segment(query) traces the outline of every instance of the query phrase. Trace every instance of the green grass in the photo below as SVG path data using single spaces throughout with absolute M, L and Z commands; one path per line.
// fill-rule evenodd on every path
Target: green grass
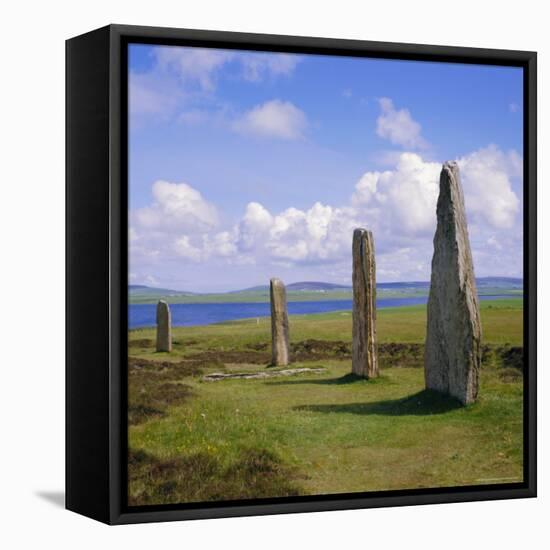
M 177 327 L 173 328 L 174 353 L 166 356 L 168 360 L 205 350 L 234 349 L 246 349 L 257 344 L 269 342 L 271 335 L 270 317 L 261 317 L 195 327 Z M 480 305 L 483 331 L 483 339 L 486 343 L 522 345 L 523 308 L 521 299 L 502 299 L 491 301 L 482 301 Z M 379 309 L 377 313 L 377 336 L 379 342 L 423 343 L 425 339 L 426 319 L 426 306 L 410 306 L 408 307 Z M 309 339 L 351 342 L 351 332 L 352 320 L 351 311 L 342 311 L 321 314 L 291 315 L 290 342 L 298 342 Z M 131 355 L 139 354 L 151 358 L 159 357 L 151 347 L 155 332 L 153 328 L 131 330 L 129 339 L 137 342 L 141 340 L 148 341 L 146 347 L 137 346 L 130 349 Z
M 424 306 L 378 310 L 379 355 L 382 369 L 380 378 L 367 381 L 350 376 L 351 315 L 347 312 L 291 317 L 292 352 L 297 359 L 293 366 L 325 366 L 325 373 L 261 380 L 200 381 L 202 372 L 264 370 L 269 359 L 269 319 L 240 321 L 202 327 L 174 328 L 175 349 L 172 354 L 154 353 L 152 329 L 130 331 L 129 397 L 131 408 L 129 475 L 130 504 L 149 504 L 428 487 L 452 486 L 522 481 L 522 380 L 521 369 L 522 321 L 521 300 L 511 299 L 481 303 L 485 347 L 479 401 L 465 408 L 452 399 L 424 390 L 421 352 L 426 323 Z

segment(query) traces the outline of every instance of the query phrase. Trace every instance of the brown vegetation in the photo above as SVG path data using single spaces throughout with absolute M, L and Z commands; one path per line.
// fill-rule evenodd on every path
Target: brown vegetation
M 130 450 L 128 458 L 130 490 L 128 505 L 134 506 L 163 503 L 199 502 L 221 500 L 235 500 L 290 496 L 295 496 L 301 493 L 291 480 L 291 471 L 271 452 L 261 449 L 242 450 L 237 460 L 227 466 L 223 464 L 219 458 L 206 452 L 201 452 L 186 456 L 164 460 L 160 460 L 142 451 Z

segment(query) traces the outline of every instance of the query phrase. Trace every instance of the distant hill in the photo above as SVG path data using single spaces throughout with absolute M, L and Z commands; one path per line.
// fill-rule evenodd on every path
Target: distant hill
M 510 288 L 523 288 L 523 278 L 497 277 L 484 277 L 482 278 L 477 278 L 476 281 L 478 287 Z
M 169 299 L 170 303 L 230 303 L 263 302 L 269 301 L 269 285 L 260 285 L 239 290 L 216 293 L 201 293 L 151 287 L 144 285 L 129 285 L 129 303 L 154 303 L 160 299 Z M 347 300 L 351 299 L 352 287 L 333 283 L 310 281 L 303 281 L 286 284 L 289 301 Z M 494 296 L 506 295 L 519 296 L 523 293 L 523 280 L 519 278 L 497 277 L 486 277 L 476 279 L 479 295 Z M 380 298 L 425 296 L 429 294 L 430 283 L 426 281 L 413 281 L 411 282 L 390 282 L 377 284 L 377 291 Z
M 244 289 L 243 289 L 228 291 L 227 294 L 244 293 L 258 292 L 262 292 L 269 291 L 269 285 L 256 285 L 258 286 L 248 287 Z
M 305 281 L 303 282 L 290 283 L 285 286 L 288 291 L 306 291 L 313 292 L 317 291 L 321 292 L 326 291 L 347 290 L 347 291 L 351 290 L 351 286 L 341 285 L 332 283 L 320 282 Z M 250 287 L 240 290 L 230 291 L 227 293 L 239 293 L 262 292 L 269 291 L 269 285 L 259 285 L 257 286 Z
M 377 288 L 390 289 L 402 289 L 406 288 L 408 289 L 413 288 L 418 289 L 428 288 L 430 284 L 429 281 L 413 281 L 411 282 L 395 282 L 377 283 Z
M 285 288 L 289 291 L 351 291 L 352 287 L 348 285 L 337 284 L 324 282 L 303 281 L 287 284 Z M 483 288 L 487 287 L 498 288 L 523 288 L 523 280 L 520 278 L 498 277 L 483 277 L 476 279 L 477 286 Z M 377 287 L 381 289 L 395 290 L 404 289 L 429 289 L 430 281 L 410 281 L 408 282 L 389 282 L 377 283 Z M 269 290 L 269 285 L 260 285 L 239 290 L 230 291 L 230 293 L 264 292 Z
M 351 291 L 352 287 L 348 285 L 314 281 L 302 281 L 293 283 L 286 284 L 286 289 L 293 292 L 338 291 Z M 519 278 L 501 277 L 482 277 L 476 279 L 477 286 L 481 288 L 491 287 L 492 288 L 523 288 L 523 279 Z M 183 295 L 194 296 L 206 293 L 201 293 L 161 288 L 151 287 L 144 285 L 132 284 L 128 286 L 130 294 L 147 295 L 145 294 L 156 295 L 162 294 L 171 295 Z M 408 282 L 387 282 L 377 283 L 377 287 L 381 289 L 424 289 L 429 288 L 429 281 L 412 281 Z M 259 285 L 251 287 L 225 292 L 228 294 L 245 293 L 264 292 L 269 290 L 269 285 Z
M 130 295 L 144 295 L 142 296 L 151 295 L 155 296 L 160 295 L 182 295 L 191 296 L 197 294 L 192 292 L 175 290 L 155 287 L 150 287 L 145 285 L 129 284 L 128 288 Z
M 351 290 L 351 286 L 342 285 L 330 283 L 322 282 L 310 282 L 307 281 L 303 282 L 298 282 L 289 284 L 286 286 L 287 290 L 298 291 L 322 291 L 345 290 Z
M 476 278 L 476 284 L 479 289 L 493 288 L 494 289 L 523 289 L 523 279 L 519 278 L 501 277 L 482 277 L 480 278 Z M 404 289 L 429 289 L 430 283 L 429 281 L 415 281 L 411 282 L 401 282 L 377 283 L 377 287 L 381 289 L 395 290 Z

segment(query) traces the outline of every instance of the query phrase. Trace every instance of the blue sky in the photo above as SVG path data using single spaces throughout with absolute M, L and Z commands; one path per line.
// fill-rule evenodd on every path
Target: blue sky
M 476 275 L 522 276 L 522 71 L 517 68 L 155 46 L 131 44 L 129 53 L 130 163 L 130 282 L 195 291 L 223 291 L 265 283 L 273 275 L 287 281 L 318 280 L 349 284 L 351 277 L 351 234 L 354 226 L 372 228 L 377 251 L 377 276 L 380 281 L 429 280 L 439 170 L 444 160 L 457 159 L 461 168 Z

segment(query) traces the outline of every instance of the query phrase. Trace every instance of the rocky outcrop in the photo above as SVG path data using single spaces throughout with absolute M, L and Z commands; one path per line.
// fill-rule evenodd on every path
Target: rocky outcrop
M 161 300 L 157 303 L 156 320 L 157 325 L 156 344 L 156 352 L 172 352 L 171 319 L 171 313 L 168 305 L 165 301 Z
M 272 344 L 272 366 L 286 366 L 289 362 L 289 328 L 287 306 L 286 290 L 282 281 L 274 277 L 270 282 L 271 314 Z
M 352 247 L 353 261 L 353 323 L 352 346 L 352 372 L 359 376 L 370 378 L 378 376 L 378 364 L 376 340 L 376 276 L 374 242 L 372 232 L 360 228 L 354 230 Z
M 438 391 L 453 396 L 465 404 L 474 403 L 478 394 L 481 353 L 481 326 L 478 300 L 462 190 L 458 166 L 455 162 L 447 162 L 443 166 L 440 178 L 440 186 L 437 207 L 437 227 L 434 239 L 434 253 L 432 261 L 431 283 L 427 311 L 427 332 L 425 350 L 425 376 L 426 388 Z

